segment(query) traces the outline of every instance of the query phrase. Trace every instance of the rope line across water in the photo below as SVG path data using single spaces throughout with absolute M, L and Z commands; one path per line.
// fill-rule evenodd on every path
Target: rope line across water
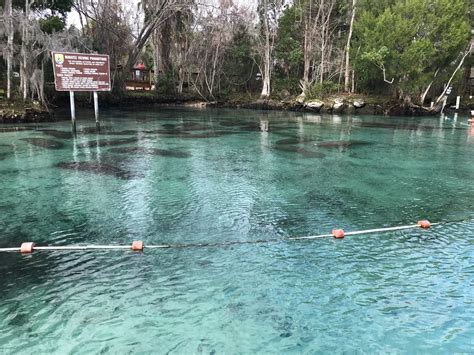
M 251 244 L 272 243 L 284 241 L 296 241 L 320 239 L 333 237 L 340 240 L 346 236 L 351 236 L 367 234 L 381 233 L 418 228 L 427 229 L 435 225 L 439 225 L 443 223 L 431 223 L 427 220 L 420 220 L 417 224 L 389 227 L 356 231 L 346 232 L 342 229 L 335 229 L 329 234 L 325 234 L 309 236 L 267 239 L 263 240 L 239 241 L 232 241 L 212 243 L 167 244 L 155 245 L 146 245 L 141 241 L 135 241 L 130 245 L 82 245 L 60 246 L 37 246 L 32 242 L 25 242 L 19 247 L 0 248 L 0 252 L 19 252 L 23 254 L 29 254 L 35 251 L 86 251 L 109 250 L 125 250 L 142 251 L 146 249 L 190 248 L 207 247 L 221 247 L 244 244 Z M 462 221 L 473 220 L 471 219 Z

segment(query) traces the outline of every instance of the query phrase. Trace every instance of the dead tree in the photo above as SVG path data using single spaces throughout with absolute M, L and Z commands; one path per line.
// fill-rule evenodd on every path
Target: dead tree
M 356 4 L 357 0 L 352 0 L 352 6 L 351 17 L 348 36 L 346 45 L 345 54 L 345 71 L 344 90 L 345 92 L 349 92 L 350 88 L 350 48 L 353 30 L 354 21 L 355 17 L 356 9 Z

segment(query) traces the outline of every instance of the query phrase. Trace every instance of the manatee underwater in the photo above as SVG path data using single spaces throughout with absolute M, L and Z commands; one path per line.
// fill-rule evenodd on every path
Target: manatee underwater
M 94 161 L 84 161 L 82 162 L 63 162 L 56 164 L 56 167 L 67 170 L 72 170 L 84 172 L 90 172 L 95 174 L 111 176 L 126 180 L 136 177 L 140 177 L 141 175 L 130 172 L 111 164 Z
M 51 149 L 61 149 L 65 147 L 64 143 L 49 139 L 41 138 L 23 138 L 20 140 L 27 142 L 32 145 L 42 148 Z
M 314 146 L 325 148 L 344 148 L 358 146 L 371 145 L 374 143 L 366 141 L 346 140 L 347 141 L 342 140 L 340 141 L 326 141 L 315 143 Z
M 189 157 L 192 155 L 186 152 L 175 150 L 160 149 L 152 148 L 128 147 L 123 147 L 121 148 L 115 148 L 109 149 L 109 152 L 115 153 L 132 154 L 154 155 L 159 156 L 169 157 L 184 158 Z

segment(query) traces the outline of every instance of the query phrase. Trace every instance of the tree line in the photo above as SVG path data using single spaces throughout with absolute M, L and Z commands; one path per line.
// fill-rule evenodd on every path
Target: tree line
M 52 80 L 50 50 L 110 54 L 114 95 L 124 95 L 126 77 L 139 61 L 154 72 L 155 89 L 158 93 L 175 95 L 194 94 L 208 101 L 241 95 L 258 96 L 263 99 L 269 98 L 307 100 L 338 92 L 389 95 L 408 104 L 426 105 L 428 101 L 440 102 L 447 87 L 455 85 L 460 94 L 468 90 L 473 45 L 471 39 L 470 0 L 256 0 L 252 2 L 233 0 L 141 0 L 137 3 L 117 0 L 0 0 L 1 11 L 0 34 L 1 54 L 4 60 L 0 65 L 7 98 L 19 97 L 25 100 L 37 99 L 43 103 L 48 101 L 48 85 Z M 66 26 L 68 17 L 76 21 Z

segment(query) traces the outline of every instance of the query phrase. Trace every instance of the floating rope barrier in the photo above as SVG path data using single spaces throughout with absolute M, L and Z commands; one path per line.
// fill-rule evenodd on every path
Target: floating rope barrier
M 346 236 L 380 233 L 418 228 L 429 229 L 431 226 L 441 224 L 439 223 L 431 223 L 427 220 L 420 220 L 417 224 L 382 228 L 346 232 L 342 229 L 334 229 L 330 234 L 326 234 L 309 236 L 267 239 L 263 240 L 243 241 L 232 241 L 216 243 L 173 244 L 151 245 L 145 245 L 143 241 L 133 241 L 132 245 L 82 245 L 60 246 L 38 246 L 33 242 L 23 242 L 20 247 L 0 248 L 0 252 L 19 252 L 23 254 L 30 254 L 34 251 L 86 251 L 109 250 L 129 250 L 142 252 L 145 249 L 191 248 L 204 247 L 221 247 L 242 244 L 248 244 L 271 243 L 285 241 L 293 241 L 312 240 L 326 238 L 342 239 Z

